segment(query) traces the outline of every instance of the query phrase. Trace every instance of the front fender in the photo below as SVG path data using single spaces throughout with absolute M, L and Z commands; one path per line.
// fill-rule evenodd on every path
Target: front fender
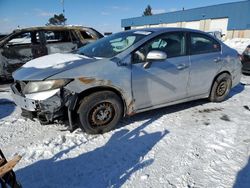
M 130 82 L 129 80 L 128 80 L 122 84 L 124 85 L 118 84 L 118 82 L 120 83 L 118 80 L 115 82 L 111 80 L 100 79 L 88 77 L 80 77 L 69 83 L 65 88 L 66 89 L 70 91 L 74 94 L 80 95 L 83 93 L 92 93 L 96 91 L 103 90 L 109 90 L 114 91 L 123 99 L 125 110 L 126 108 L 125 114 L 130 114 L 134 112 L 133 100 Z

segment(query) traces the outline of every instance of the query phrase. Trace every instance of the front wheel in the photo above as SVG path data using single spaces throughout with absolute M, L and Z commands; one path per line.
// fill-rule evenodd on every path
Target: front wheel
M 99 134 L 110 131 L 111 130 L 116 126 L 122 116 L 123 111 L 122 102 L 120 98 L 114 93 L 110 91 L 101 91 L 92 94 L 84 98 L 81 103 L 78 111 L 80 122 L 80 128 L 89 134 Z
M 214 82 L 210 93 L 209 100 L 212 102 L 220 102 L 224 100 L 228 95 L 230 91 L 232 84 L 232 80 L 230 75 L 226 73 L 222 73 L 224 74 L 219 75 Z

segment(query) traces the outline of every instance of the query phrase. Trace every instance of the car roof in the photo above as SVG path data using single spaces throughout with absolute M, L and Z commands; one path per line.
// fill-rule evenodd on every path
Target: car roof
M 52 25 L 54 26 L 37 26 L 25 28 L 20 29 L 16 29 L 13 31 L 14 33 L 23 32 L 31 31 L 46 30 L 71 30 L 75 29 L 82 30 L 88 30 L 93 28 L 81 26 L 73 26 L 69 25 L 61 26 L 56 26 Z
M 131 32 L 141 31 L 152 32 L 156 33 L 171 32 L 190 32 L 199 33 L 207 36 L 211 38 L 211 37 L 218 42 L 221 43 L 221 41 L 215 37 L 214 37 L 207 33 L 203 31 L 199 30 L 191 29 L 187 28 L 173 27 L 158 27 L 156 28 L 146 28 L 130 30 L 127 30 L 128 32 L 131 31 L 129 32 L 133 31 Z
M 127 30 L 130 31 L 142 31 L 157 32 L 163 32 L 161 31 L 170 32 L 183 31 L 183 32 L 187 31 L 185 32 L 192 32 L 205 33 L 205 32 L 198 30 L 185 28 L 175 27 L 159 27 L 155 28 L 145 28 L 139 29 Z

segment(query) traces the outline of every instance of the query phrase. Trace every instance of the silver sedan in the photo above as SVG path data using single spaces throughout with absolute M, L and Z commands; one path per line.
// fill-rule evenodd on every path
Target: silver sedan
M 121 117 L 149 110 L 202 98 L 207 98 L 213 102 L 223 101 L 227 96 L 231 88 L 235 86 L 240 82 L 241 74 L 241 63 L 236 51 L 210 35 L 200 31 L 180 28 L 152 28 L 148 29 L 133 30 L 117 33 L 80 48 L 77 52 L 64 54 L 55 54 L 42 57 L 31 61 L 27 63 L 13 75 L 15 83 L 11 86 L 14 100 L 23 110 L 23 114 L 30 117 L 37 117 L 43 125 L 63 117 L 69 119 L 71 131 L 78 126 L 88 133 L 95 134 L 109 131 L 117 125 Z

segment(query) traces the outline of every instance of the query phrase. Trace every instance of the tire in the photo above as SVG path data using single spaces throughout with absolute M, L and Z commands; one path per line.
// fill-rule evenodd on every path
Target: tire
M 79 125 L 82 130 L 89 134 L 101 134 L 105 132 L 107 132 L 113 129 L 117 124 L 121 118 L 123 113 L 123 107 L 121 99 L 114 93 L 110 91 L 101 91 L 92 94 L 88 96 L 83 99 L 78 110 L 79 117 L 80 121 L 80 125 Z
M 212 87 L 211 90 L 210 94 L 209 99 L 211 102 L 220 102 L 224 100 L 228 95 L 230 91 L 232 84 L 232 80 L 230 75 L 226 73 L 222 73 L 222 74 L 218 76 L 214 82 Z

